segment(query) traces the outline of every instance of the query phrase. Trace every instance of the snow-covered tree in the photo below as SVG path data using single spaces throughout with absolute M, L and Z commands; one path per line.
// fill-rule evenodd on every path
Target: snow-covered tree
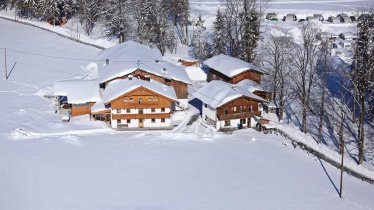
M 225 33 L 226 31 L 225 20 L 223 15 L 221 11 L 218 9 L 217 11 L 216 18 L 213 24 L 214 25 L 214 29 L 213 48 L 213 55 L 226 54 L 226 46 L 227 38 Z
M 77 3 L 79 8 L 78 9 L 77 13 L 85 31 L 88 36 L 91 32 L 92 33 L 95 23 L 99 18 L 102 14 L 102 7 L 105 2 L 106 1 L 100 0 L 78 0 Z
M 132 17 L 132 13 L 133 9 L 130 0 L 108 0 L 103 6 L 103 22 L 105 26 L 106 30 L 106 34 L 109 36 L 117 36 L 119 39 L 119 43 L 121 43 L 133 37 L 134 36 L 130 33 L 134 30 L 132 22 L 134 21 Z
M 195 58 L 203 60 L 211 56 L 210 53 L 211 52 L 210 45 L 208 41 L 208 36 L 206 31 L 206 27 L 204 25 L 205 20 L 202 19 L 201 14 L 194 26 L 192 42 L 192 53 Z
M 352 72 L 351 73 L 351 79 L 354 91 L 355 97 L 355 102 L 359 108 L 356 112 L 358 113 L 358 148 L 359 152 L 358 159 L 359 164 L 362 164 L 364 158 L 365 122 L 368 116 L 368 110 L 370 113 L 370 107 L 366 107 L 368 102 L 370 105 L 370 100 L 372 100 L 372 90 L 370 90 L 371 84 L 370 79 L 372 75 L 372 63 L 373 59 L 372 58 L 373 54 L 372 54 L 374 46 L 374 33 L 373 26 L 370 25 L 370 19 L 366 19 L 359 22 L 357 26 L 358 28 L 358 37 L 356 46 L 355 55 Z
M 292 78 L 295 98 L 297 98 L 301 105 L 302 124 L 301 128 L 304 133 L 308 133 L 307 124 L 307 117 L 309 113 L 310 107 L 311 92 L 316 80 L 317 74 L 317 70 L 316 66 L 318 55 L 319 50 L 317 46 L 317 41 L 316 37 L 319 32 L 319 28 L 311 22 L 302 25 L 301 33 L 302 37 L 302 43 L 294 43 L 291 50 L 292 58 L 291 63 L 293 67 L 292 71 Z

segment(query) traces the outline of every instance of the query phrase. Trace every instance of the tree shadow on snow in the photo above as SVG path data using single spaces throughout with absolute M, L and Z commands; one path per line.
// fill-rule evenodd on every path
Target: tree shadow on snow
M 339 191 L 337 187 L 331 178 L 329 174 L 324 166 L 324 165 L 321 160 L 322 159 L 318 158 L 320 165 L 321 163 L 322 168 L 324 171 L 329 180 L 337 193 L 339 196 Z
M 190 99 L 189 104 L 190 104 L 199 110 L 201 116 L 202 110 L 202 103 L 203 105 L 202 101 L 196 98 L 195 98 L 191 100 Z

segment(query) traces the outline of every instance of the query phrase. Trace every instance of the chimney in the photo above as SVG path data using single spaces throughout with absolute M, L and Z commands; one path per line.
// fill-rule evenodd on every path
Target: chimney
M 162 73 L 167 74 L 167 72 L 166 68 L 163 68 L 162 71 Z
M 107 59 L 105 61 L 107 66 L 110 62 L 110 61 L 111 60 Z

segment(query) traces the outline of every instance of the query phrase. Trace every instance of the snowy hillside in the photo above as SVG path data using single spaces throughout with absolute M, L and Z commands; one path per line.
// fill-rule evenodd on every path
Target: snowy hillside
M 85 67 L 97 54 L 99 50 L 79 44 L 44 31 L 23 25 L 0 20 L 1 37 L 0 48 L 7 48 L 7 64 L 10 72 L 8 80 L 0 80 L 0 107 L 2 119 L 0 123 L 0 201 L 1 209 L 13 210 L 18 209 L 80 209 L 148 209 L 187 209 L 215 210 L 238 209 L 374 209 L 372 198 L 374 191 L 373 186 L 345 174 L 344 183 L 343 199 L 339 199 L 337 191 L 339 171 L 328 164 L 293 148 L 290 143 L 275 135 L 265 135 L 253 130 L 245 130 L 229 135 L 212 132 L 196 122 L 191 125 L 183 125 L 172 131 L 132 132 L 114 132 L 102 124 L 93 122 L 86 116 L 75 118 L 69 123 L 62 123 L 59 117 L 53 113 L 52 100 L 45 97 L 50 94 L 53 82 L 60 80 L 84 77 L 92 71 Z M 4 66 L 4 60 L 0 59 L 0 67 Z M 0 56 L 4 56 L 2 49 Z

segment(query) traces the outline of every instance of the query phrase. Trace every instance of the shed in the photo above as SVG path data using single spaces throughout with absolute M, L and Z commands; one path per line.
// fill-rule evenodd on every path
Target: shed
M 268 20 L 278 20 L 278 18 L 276 14 L 277 13 L 267 13 L 266 18 Z
M 290 21 L 297 21 L 297 18 L 295 14 L 287 14 L 287 15 L 283 17 L 283 21 L 289 22 Z
M 309 16 L 305 19 L 308 21 L 316 20 L 316 18 L 312 16 Z
M 320 21 L 324 21 L 324 18 L 322 14 L 314 14 L 313 16 L 316 20 Z
M 338 17 L 330 16 L 327 21 L 333 23 L 340 23 L 340 19 Z

